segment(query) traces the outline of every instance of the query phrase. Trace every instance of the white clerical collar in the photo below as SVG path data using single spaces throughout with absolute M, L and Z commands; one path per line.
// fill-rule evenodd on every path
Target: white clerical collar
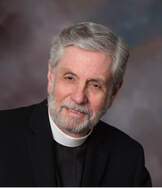
M 91 131 L 90 130 L 88 134 L 82 137 L 77 138 L 70 136 L 66 134 L 60 129 L 57 126 L 52 119 L 50 115 L 50 113 L 48 113 L 49 117 L 50 124 L 52 132 L 53 137 L 56 142 L 64 146 L 71 147 L 76 147 L 81 145 L 86 141 L 87 137 L 91 134 L 92 130 Z

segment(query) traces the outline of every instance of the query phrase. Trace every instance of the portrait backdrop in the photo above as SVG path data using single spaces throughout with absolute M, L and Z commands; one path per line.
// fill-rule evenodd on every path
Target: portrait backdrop
M 154 186 L 162 186 L 162 149 L 161 145 L 162 141 L 162 104 L 161 100 L 162 92 L 162 6 L 162 0 L 126 0 L 122 1 L 116 0 L 90 0 L 86 1 L 78 0 L 18 0 L 1 0 L 0 3 L 0 109 L 8 109 L 28 105 L 39 102 L 47 97 L 47 71 L 50 43 L 52 36 L 70 24 L 78 22 L 90 21 L 103 24 L 109 27 L 116 33 L 120 35 L 129 45 L 131 55 L 128 64 L 123 86 L 110 110 L 104 115 L 103 119 L 122 130 L 140 142 L 143 146 L 145 151 L 146 165 L 151 175 Z

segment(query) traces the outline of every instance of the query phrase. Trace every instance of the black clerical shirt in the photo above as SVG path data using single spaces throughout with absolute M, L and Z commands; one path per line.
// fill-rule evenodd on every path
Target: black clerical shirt
M 68 187 L 76 186 L 80 186 L 81 184 L 82 173 L 83 171 L 84 165 L 84 161 L 86 149 L 86 143 L 82 144 L 81 146 L 73 147 L 67 147 L 55 142 L 56 153 L 57 167 L 57 186 L 70 186 Z

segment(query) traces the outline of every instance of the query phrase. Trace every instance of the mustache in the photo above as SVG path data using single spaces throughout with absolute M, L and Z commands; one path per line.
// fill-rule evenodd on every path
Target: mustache
M 64 107 L 69 109 L 72 110 L 78 111 L 78 112 L 87 114 L 90 118 L 92 115 L 92 113 L 90 109 L 86 106 L 75 104 L 75 103 L 71 101 L 72 102 L 62 102 L 60 106 L 60 109 L 64 108 Z

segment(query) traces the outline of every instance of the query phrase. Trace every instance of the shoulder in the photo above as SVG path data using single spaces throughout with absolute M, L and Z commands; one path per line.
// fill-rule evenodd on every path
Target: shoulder
M 122 131 L 117 128 L 106 123 L 102 121 L 101 120 L 95 128 L 94 127 L 94 132 L 93 134 L 99 139 L 98 141 L 103 143 L 101 144 L 106 146 L 105 147 L 109 146 L 113 152 L 118 152 L 123 153 L 132 152 L 132 153 L 136 152 L 143 153 L 143 148 L 141 144 L 133 138 L 128 135 Z
M 2 122 L 8 124 L 6 123 L 12 122 L 12 123 L 16 121 L 18 121 L 16 122 L 20 121 L 26 117 L 30 114 L 31 114 L 34 107 L 34 105 L 30 105 L 32 106 L 22 107 L 17 108 L 13 109 L 5 110 L 0 110 L 0 122 L 2 125 Z
M 105 173 L 105 178 L 103 182 L 112 181 L 112 185 L 116 185 L 122 186 L 120 185 L 139 186 L 151 186 L 151 181 L 150 176 L 146 168 L 145 169 L 144 151 L 142 145 L 122 131 L 116 128 L 101 121 L 100 121 L 96 127 L 95 128 L 92 136 L 93 138 L 93 142 L 95 142 L 95 148 L 97 152 L 98 150 L 101 156 L 102 154 L 102 158 L 103 160 L 105 156 L 107 156 L 108 166 L 108 173 Z M 117 178 L 118 176 L 118 182 L 115 182 Z
M 38 104 L 35 104 L 27 106 L 17 108 L 13 109 L 5 110 L 0 110 L 0 131 L 4 130 L 8 131 L 10 129 L 16 130 L 17 128 L 19 129 L 20 127 L 20 130 L 27 125 L 28 122 L 31 116 L 35 110 L 40 108 L 40 106 L 42 106 L 45 101 L 42 102 Z

